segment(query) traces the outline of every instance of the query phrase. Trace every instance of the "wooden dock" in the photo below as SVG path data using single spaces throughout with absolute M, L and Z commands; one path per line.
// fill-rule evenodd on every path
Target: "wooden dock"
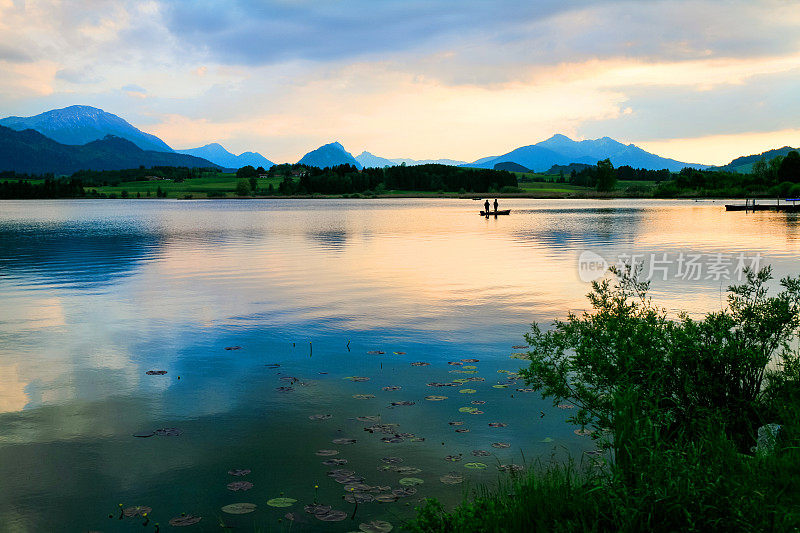
M 737 204 L 725 204 L 726 211 L 765 211 L 788 212 L 800 212 L 800 204 L 796 203 L 800 201 L 800 199 L 786 199 L 783 204 L 779 199 L 774 203 L 768 203 L 764 200 L 765 203 L 759 203 L 755 200 L 746 200 L 745 205 Z

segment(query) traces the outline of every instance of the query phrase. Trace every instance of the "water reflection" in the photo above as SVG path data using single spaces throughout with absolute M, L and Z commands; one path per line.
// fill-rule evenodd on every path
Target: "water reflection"
M 796 273 L 800 248 L 796 216 L 771 213 L 725 213 L 720 204 L 650 201 L 505 201 L 513 216 L 487 220 L 475 215 L 474 202 L 453 200 L 279 201 L 150 202 L 146 201 L 6 202 L 0 215 L 0 447 L 0 475 L 15 482 L 15 491 L 0 491 L 0 520 L 20 530 L 63 530 L 57 516 L 68 516 L 83 529 L 113 530 L 122 526 L 101 520 L 120 501 L 157 505 L 167 513 L 193 512 L 193 504 L 210 517 L 231 500 L 224 483 L 228 468 L 253 467 L 256 487 L 252 500 L 262 502 L 284 490 L 306 499 L 325 471 L 313 453 L 343 434 L 359 434 L 361 443 L 350 458 L 355 469 L 393 485 L 397 480 L 374 469 L 386 445 L 368 438 L 353 417 L 377 414 L 429 439 L 424 443 L 398 443 L 398 451 L 424 470 L 427 494 L 458 500 L 460 491 L 439 494 L 443 452 L 466 453 L 500 439 L 485 419 L 467 418 L 472 432 L 457 435 L 446 422 L 459 418 L 464 395 L 448 389 L 446 402 L 426 402 L 427 382 L 453 380 L 447 361 L 476 357 L 483 382 L 476 385 L 490 415 L 509 425 L 499 431 L 514 447 L 496 457 L 507 463 L 523 451 L 529 457 L 567 449 L 579 454 L 589 444 L 574 437 L 561 412 L 534 396 L 490 387 L 520 365 L 508 356 L 533 321 L 545 322 L 586 307 L 587 284 L 578 277 L 578 256 L 587 249 L 609 258 L 623 254 L 760 252 L 780 276 Z M 715 279 L 683 280 L 653 280 L 653 293 L 659 305 L 701 313 L 724 304 L 724 283 Z M 181 427 L 181 438 L 135 439 L 131 434 L 160 427 Z M 306 418 L 320 410 L 335 410 L 336 421 L 313 430 Z M 285 394 L 277 390 L 286 375 L 297 375 L 310 385 Z M 323 485 L 322 494 L 333 503 L 342 497 L 337 487 Z M 397 398 L 417 401 L 405 410 L 386 407 Z M 370 376 L 370 382 L 354 383 L 341 378 L 352 375 Z M 494 481 L 497 471 L 486 471 L 474 480 Z M 387 384 L 404 386 L 398 394 L 381 391 Z M 352 394 L 375 393 L 374 400 L 355 400 Z M 145 376 L 150 369 L 167 369 L 166 376 Z M 414 360 L 431 362 L 431 367 L 409 367 Z M 530 411 L 548 415 L 532 424 Z

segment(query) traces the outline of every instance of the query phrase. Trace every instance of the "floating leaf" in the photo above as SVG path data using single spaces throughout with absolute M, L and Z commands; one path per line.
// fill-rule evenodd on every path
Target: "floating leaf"
M 150 370 L 145 372 L 147 376 L 148 375 L 163 375 L 167 374 L 167 371 L 165 370 Z
M 439 478 L 442 483 L 447 485 L 451 485 L 458 484 L 462 483 L 464 478 L 456 473 L 449 473 L 444 475 Z
M 348 463 L 348 459 L 327 459 L 329 460 L 322 461 L 322 464 L 326 466 L 341 466 Z
M 478 410 L 477 408 L 468 406 L 464 406 L 464 407 L 459 408 L 459 412 L 466 413 L 471 413 Z
M 400 386 L 387 386 L 382 388 L 383 391 L 395 391 L 400 390 L 403 388 Z
M 332 418 L 332 414 L 316 414 L 314 415 L 310 415 L 308 418 L 311 420 L 317 421 L 322 420 L 327 420 Z
M 464 422 L 462 421 L 451 421 L 447 423 L 452 426 L 460 426 L 464 424 Z
M 430 363 L 424 362 L 412 362 L 411 365 L 412 366 L 418 367 L 425 366 L 430 366 Z
M 479 362 L 479 359 L 476 359 L 473 358 L 469 359 L 461 359 L 462 362 L 469 363 L 475 363 Z
M 391 402 L 390 406 L 410 406 L 415 405 L 415 402 L 411 401 L 394 401 L 396 402 Z
M 123 509 L 123 515 L 128 518 L 135 517 L 144 517 L 152 511 L 152 508 L 147 506 L 134 506 Z
M 479 462 L 469 462 L 471 463 L 466 463 L 465 462 L 464 467 L 470 469 L 483 469 L 487 468 L 487 465 L 483 463 Z
M 356 420 L 363 422 L 369 422 L 378 421 L 381 419 L 380 415 L 365 415 L 367 416 L 362 416 L 356 417 Z
M 374 501 L 375 497 L 371 494 L 366 493 L 362 492 L 350 492 L 347 494 L 345 494 L 344 499 L 347 503 L 368 503 Z
M 401 485 L 406 486 L 413 486 L 418 485 L 424 483 L 424 480 L 420 479 L 421 478 L 409 477 L 404 477 L 406 478 L 401 478 L 398 483 Z
M 463 389 L 459 390 L 459 393 L 466 394 L 473 394 L 477 392 L 477 390 L 475 389 L 465 388 L 467 389 Z
M 474 410 L 469 412 L 469 414 L 473 415 L 477 415 L 484 414 L 484 411 L 476 409 Z
M 247 514 L 253 512 L 257 507 L 257 505 L 252 503 L 233 503 L 225 506 L 221 508 L 222 511 L 229 514 Z
M 511 349 L 518 349 L 516 350 L 523 349 L 527 349 L 528 346 L 526 345 L 516 345 L 511 347 L 513 348 Z
M 361 376 L 349 376 L 342 379 L 344 379 L 349 380 L 355 382 L 362 382 L 370 380 L 370 378 L 369 377 Z
M 444 458 L 446 461 L 453 462 L 458 462 L 462 460 L 462 456 L 463 455 L 460 454 L 456 455 L 448 455 Z
M 463 364 L 462 362 L 456 361 L 450 361 L 449 360 L 448 365 L 457 366 L 462 366 Z
M 474 400 L 470 402 L 473 405 L 482 405 L 486 403 L 486 401 L 480 400 Z
M 396 351 L 394 352 L 393 353 L 393 354 L 398 355 L 406 355 L 406 352 L 400 351 Z
M 467 428 L 459 428 L 455 430 L 455 432 L 460 433 L 466 433 L 471 431 Z
M 376 350 L 373 350 L 365 352 L 370 355 L 381 355 L 385 353 L 384 351 Z
M 508 388 L 508 385 L 504 384 L 497 384 L 493 385 L 493 388 L 498 389 L 504 389 Z
M 425 400 L 432 401 L 442 401 L 448 399 L 448 397 L 446 396 L 430 395 L 425 397 Z
M 370 399 L 375 398 L 375 395 L 371 394 L 356 394 L 352 395 L 352 398 L 362 400 Z
M 339 445 L 348 445 L 357 443 L 356 439 L 348 438 L 339 438 L 331 440 L 333 443 Z
M 453 380 L 453 383 L 464 384 L 462 383 L 467 383 L 469 380 L 465 378 L 459 378 Z
M 467 365 L 463 366 L 463 369 L 468 370 L 473 370 L 477 369 L 477 367 L 473 365 Z
M 529 359 L 529 355 L 522 353 L 515 353 L 510 356 L 510 358 L 520 360 L 525 360 Z
M 473 456 L 490 456 L 491 454 L 489 451 L 477 449 L 478 450 L 474 450 L 471 452 Z
M 275 390 L 279 392 L 291 392 L 295 390 L 293 387 L 289 386 L 280 386 L 282 387 L 277 387 Z
M 507 374 L 511 373 L 511 371 L 502 369 L 501 369 L 496 371 L 498 372 L 496 373 Z
M 394 456 L 389 456 L 388 457 L 384 457 L 380 460 L 384 463 L 389 464 L 396 464 L 404 462 L 403 458 Z
M 224 348 L 224 349 L 229 351 L 234 350 L 238 350 L 242 348 L 243 347 L 236 345 L 238 346 L 229 346 Z
M 298 501 L 296 499 L 285 497 L 277 497 L 279 498 L 274 498 L 267 501 L 267 505 L 273 507 L 281 508 L 290 507 Z
M 140 438 L 146 438 L 151 437 L 155 435 L 155 432 L 142 432 L 138 433 L 132 435 L 135 437 Z
M 245 491 L 250 490 L 253 486 L 252 482 L 244 481 L 236 481 L 227 484 L 227 488 L 232 491 Z
M 375 497 L 375 501 L 386 503 L 396 502 L 398 500 L 399 496 L 395 494 L 382 494 Z
M 358 526 L 360 530 L 366 533 L 387 533 L 393 529 L 392 524 L 388 522 L 380 520 L 374 520 L 367 523 L 362 523 Z
M 175 527 L 183 527 L 198 524 L 202 519 L 202 517 L 196 516 L 189 514 L 185 514 L 173 518 L 169 520 L 169 524 Z
M 182 434 L 182 430 L 175 428 L 162 428 L 154 431 L 155 435 L 160 436 L 179 436 Z
M 348 514 L 342 511 L 336 510 L 332 510 L 322 513 L 315 513 L 314 515 L 318 520 L 331 522 L 334 521 L 341 521 L 347 518 Z
M 413 486 L 409 486 L 404 488 L 397 488 L 392 490 L 392 494 L 401 497 L 411 496 L 417 493 L 417 489 Z
M 554 439 L 550 437 L 547 437 L 538 442 L 545 443 L 549 443 L 554 441 Z
M 536 389 L 530 388 L 517 388 L 516 391 L 526 393 L 536 392 Z
M 331 456 L 338 455 L 339 451 L 337 450 L 323 449 L 315 452 L 316 455 L 321 456 Z
M 251 473 L 251 469 L 233 469 L 228 471 L 229 476 L 230 475 L 236 476 L 238 477 L 246 475 Z
M 498 466 L 498 469 L 505 472 L 516 473 L 521 471 L 524 470 L 524 467 L 520 465 L 512 464 L 502 464 Z
M 485 378 L 477 376 L 472 376 L 468 378 L 467 377 L 467 381 L 474 382 L 484 382 L 485 380 Z
M 506 425 L 505 423 L 495 422 L 491 422 L 487 425 L 489 425 L 489 427 L 495 428 L 506 427 Z
M 327 512 L 333 509 L 329 506 L 320 504 L 313 503 L 315 504 L 309 504 L 304 507 L 304 512 L 311 514 L 315 514 L 319 512 Z
M 506 448 L 510 448 L 511 445 L 509 443 L 501 442 L 496 442 L 491 444 L 491 446 L 495 448 L 502 448 L 502 449 Z

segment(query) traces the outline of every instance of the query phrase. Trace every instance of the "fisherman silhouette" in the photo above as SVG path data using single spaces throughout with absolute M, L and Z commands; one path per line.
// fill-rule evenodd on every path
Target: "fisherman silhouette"
M 493 202 L 494 208 L 495 214 L 498 210 L 498 200 L 496 199 L 494 199 L 494 204 Z
M 489 214 L 490 204 L 488 199 L 487 199 L 484 204 L 485 209 L 485 213 L 488 217 Z

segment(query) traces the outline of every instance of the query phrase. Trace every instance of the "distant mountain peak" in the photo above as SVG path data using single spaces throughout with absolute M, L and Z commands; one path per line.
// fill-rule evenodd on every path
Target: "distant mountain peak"
M 238 155 L 233 154 L 216 141 L 197 148 L 177 150 L 178 153 L 190 155 L 206 159 L 224 168 L 236 169 L 248 166 L 268 168 L 275 164 L 258 152 L 244 152 Z
M 300 159 L 299 163 L 322 168 L 346 164 L 352 165 L 359 169 L 363 168 L 363 165 L 346 150 L 338 141 L 334 141 L 309 152 Z

